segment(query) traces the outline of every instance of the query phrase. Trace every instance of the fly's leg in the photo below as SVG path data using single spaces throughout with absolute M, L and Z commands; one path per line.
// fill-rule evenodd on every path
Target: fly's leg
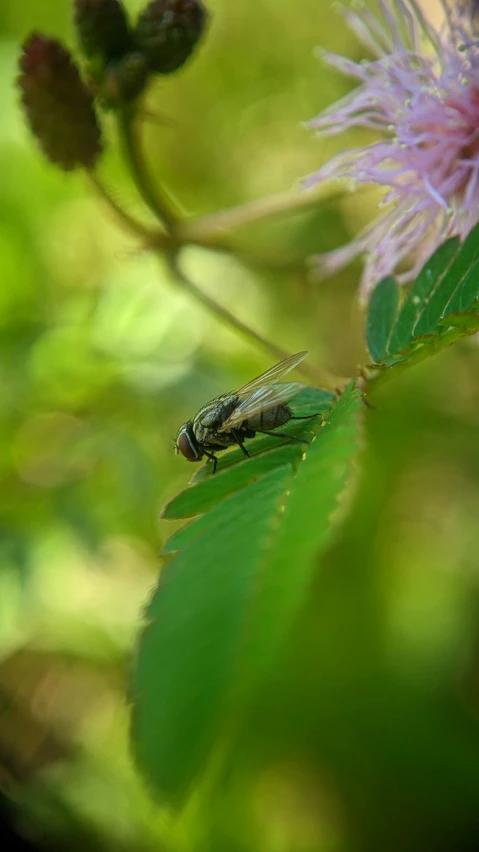
M 203 453 L 209 458 L 207 459 L 213 460 L 213 476 L 215 473 L 218 461 L 218 459 L 214 454 L 210 453 L 203 449 Z
M 291 416 L 290 420 L 302 420 L 311 419 L 318 416 L 322 416 L 320 412 L 305 416 Z
M 285 433 L 275 431 L 265 430 L 255 430 L 263 434 L 270 435 L 274 437 L 286 438 L 292 441 L 302 443 L 309 445 L 310 442 L 306 439 L 296 436 Z M 321 416 L 319 412 L 310 415 L 302 416 L 291 416 L 289 420 L 304 420 L 311 419 L 318 416 Z
M 240 447 L 243 453 L 244 457 L 249 458 L 250 458 L 250 454 L 249 453 L 246 449 L 243 442 L 241 434 L 236 430 L 232 428 L 231 432 L 236 442 Z
M 305 444 L 309 445 L 310 442 L 307 440 L 290 434 L 273 431 L 264 430 L 260 430 L 256 429 L 255 431 L 258 433 L 280 438 L 285 438 L 291 441 Z

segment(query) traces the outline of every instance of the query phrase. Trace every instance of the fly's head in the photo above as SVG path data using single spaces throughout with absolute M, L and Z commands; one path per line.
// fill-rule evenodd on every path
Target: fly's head
M 177 454 L 181 453 L 188 461 L 197 462 L 201 460 L 203 456 L 200 446 L 195 436 L 193 428 L 193 423 L 191 420 L 183 424 L 179 430 L 176 441 L 175 452 Z

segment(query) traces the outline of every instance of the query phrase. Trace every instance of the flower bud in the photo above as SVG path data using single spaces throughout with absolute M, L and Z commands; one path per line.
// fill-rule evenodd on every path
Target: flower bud
M 131 102 L 141 94 L 147 83 L 150 69 L 147 61 L 142 53 L 136 52 L 125 56 L 117 62 L 110 63 L 104 71 L 100 93 L 106 105 L 115 108 Z
M 167 74 L 182 66 L 191 54 L 203 31 L 207 18 L 206 11 L 200 0 L 152 0 L 140 14 L 135 32 L 136 47 L 147 56 L 153 73 Z
M 22 101 L 30 128 L 48 159 L 66 171 L 79 167 L 93 168 L 102 150 L 101 131 L 96 114 L 92 95 L 82 80 L 69 52 L 56 40 L 34 32 L 25 42 L 19 63 L 20 71 L 18 83 L 22 93 Z
M 123 6 L 119 0 L 74 0 L 74 21 L 80 46 L 86 57 L 91 58 L 101 57 L 105 62 L 114 59 L 118 59 L 132 49 L 132 36 L 127 15 Z

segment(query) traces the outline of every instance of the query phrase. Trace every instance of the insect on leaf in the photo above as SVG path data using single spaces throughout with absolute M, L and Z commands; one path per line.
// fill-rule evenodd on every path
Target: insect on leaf
M 308 417 L 317 413 L 322 416 L 327 414 L 336 400 L 336 395 L 329 391 L 305 386 L 290 404 L 295 416 Z M 283 426 L 280 431 L 289 434 L 303 437 L 309 441 L 320 423 L 321 417 L 316 420 L 293 420 Z M 252 457 L 272 449 L 276 449 L 282 444 L 286 443 L 291 446 L 292 442 L 277 436 L 258 436 L 253 440 L 248 442 L 248 451 Z M 222 471 L 245 460 L 242 451 L 239 449 L 230 451 L 219 458 L 216 476 Z M 196 470 L 191 480 L 191 484 L 212 476 L 212 464 L 206 464 Z
M 187 511 L 196 505 L 197 517 L 174 535 L 163 551 L 170 555 L 145 614 L 145 625 L 139 644 L 132 680 L 133 721 L 132 734 L 134 751 L 143 774 L 166 802 L 181 803 L 219 745 L 234 719 L 276 657 L 301 606 L 322 548 L 327 540 L 331 515 L 350 476 L 350 461 L 358 447 L 360 395 L 351 385 L 335 403 L 326 424 L 313 427 L 318 436 L 309 446 L 299 447 L 300 455 L 290 463 L 291 444 L 263 453 L 191 487 L 193 502 Z M 243 478 L 236 492 L 225 496 L 223 482 L 248 465 L 257 472 L 255 478 Z M 251 642 L 264 647 L 257 665 L 251 666 Z M 180 495 L 174 514 L 186 510 L 181 502 L 190 498 Z M 308 403 L 314 399 L 314 389 L 308 389 Z M 274 459 L 275 469 L 267 469 Z

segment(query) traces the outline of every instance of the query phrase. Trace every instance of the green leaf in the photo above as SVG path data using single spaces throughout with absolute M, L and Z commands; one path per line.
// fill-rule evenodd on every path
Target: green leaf
M 479 258 L 479 226 L 476 226 L 469 234 L 443 276 L 438 282 L 423 310 L 414 328 L 414 335 L 417 336 L 435 331 L 454 292 L 461 284 L 464 278 L 469 272 Z
M 477 331 L 479 287 L 479 226 L 475 226 L 461 246 L 456 237 L 441 245 L 425 265 L 412 285 L 401 307 L 396 305 L 395 314 L 391 320 L 394 303 L 394 290 L 390 279 L 381 282 L 372 297 L 367 320 L 367 337 L 369 349 L 379 372 L 369 380 L 370 387 L 382 378 L 388 377 L 434 354 L 462 337 Z
M 399 303 L 399 286 L 393 278 L 386 278 L 378 284 L 371 296 L 367 321 L 367 345 L 373 359 L 377 364 L 387 353 L 387 346 L 392 327 L 396 317 Z
M 451 314 L 459 313 L 462 311 L 466 311 L 473 306 L 479 295 L 479 260 L 477 260 L 464 276 L 459 285 L 454 292 L 444 311 L 443 316 L 447 316 Z
M 209 515 L 211 535 L 200 537 L 165 566 L 160 582 L 146 611 L 146 627 L 141 637 L 133 678 L 133 743 L 137 759 L 147 779 L 166 798 L 174 801 L 184 795 L 203 765 L 221 726 L 221 719 L 234 678 L 242 629 L 274 518 L 292 472 L 290 466 L 279 468 L 217 506 Z
M 396 318 L 390 337 L 388 349 L 388 353 L 398 353 L 411 342 L 414 336 L 414 328 L 428 298 L 440 277 L 444 274 L 459 248 L 459 239 L 454 237 L 440 246 L 426 263 L 412 285 Z
M 289 494 L 285 504 L 281 523 L 263 566 L 261 585 L 255 612 L 255 626 L 249 642 L 254 649 L 250 659 L 255 671 L 261 676 L 277 655 L 291 628 L 305 598 L 317 566 L 318 556 L 328 542 L 332 531 L 331 516 L 348 480 L 351 462 L 359 447 L 361 395 L 352 382 L 342 395 L 325 424 L 319 431 L 290 486 Z
M 216 505 L 175 533 L 163 550 L 170 555 L 145 615 L 146 625 L 139 644 L 132 685 L 133 713 L 132 737 L 136 758 L 148 782 L 168 801 L 181 803 L 238 710 L 258 684 L 258 675 L 267 674 L 300 609 L 320 553 L 328 539 L 332 513 L 348 480 L 349 462 L 358 447 L 360 393 L 351 384 L 341 396 L 311 444 L 302 448 L 294 464 L 282 464 L 291 445 L 258 456 L 222 473 L 223 478 L 242 468 L 273 457 L 280 466 L 273 470 L 258 469 L 256 481 L 245 480 L 238 491 L 225 497 L 223 486 L 215 494 Z M 198 506 L 207 504 L 213 492 L 205 491 L 220 475 L 193 485 L 190 491 L 198 497 Z
M 479 323 L 479 313 L 473 312 L 462 312 L 464 313 L 453 314 L 455 313 L 449 315 L 441 321 L 441 325 L 455 328 L 466 329 L 469 334 L 473 334 L 477 331 L 477 327 Z
M 161 556 L 167 556 L 184 549 L 195 539 L 209 531 L 212 527 L 212 513 L 210 513 L 196 517 L 191 521 L 183 526 L 169 537 L 164 544 L 161 551 Z
M 210 476 L 182 491 L 165 506 L 162 513 L 162 519 L 177 519 L 193 517 L 210 509 L 223 499 L 256 479 L 260 476 L 285 464 L 297 462 L 304 451 L 304 445 L 295 442 L 277 448 L 248 459 L 243 458 L 235 465 L 218 471 L 214 476 Z

